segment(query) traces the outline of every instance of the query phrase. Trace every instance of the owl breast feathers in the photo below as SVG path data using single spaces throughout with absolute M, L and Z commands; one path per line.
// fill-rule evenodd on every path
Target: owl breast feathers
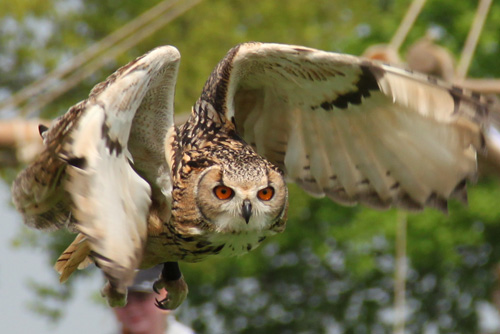
M 67 227 L 80 233 L 56 265 L 65 280 L 75 268 L 94 261 L 108 277 L 111 291 L 123 295 L 132 282 L 137 268 L 180 261 L 199 261 L 213 254 L 237 255 L 250 251 L 267 237 L 285 229 L 288 194 L 285 181 L 294 182 L 313 195 L 326 196 L 345 205 L 364 204 L 381 210 L 392 206 L 413 210 L 431 207 L 446 211 L 448 198 L 454 197 L 466 202 L 466 181 L 474 178 L 476 171 L 476 152 L 485 148 L 488 107 L 482 97 L 423 75 L 347 55 L 326 52 L 299 46 L 257 43 L 245 43 L 232 48 L 211 74 L 187 121 L 178 127 L 174 123 L 174 91 L 180 56 L 174 46 L 159 47 L 121 68 L 92 90 L 88 99 L 75 105 L 43 134 L 45 151 L 15 179 L 12 191 L 14 202 L 28 225 L 43 229 Z M 163 282 L 170 281 L 164 271 Z

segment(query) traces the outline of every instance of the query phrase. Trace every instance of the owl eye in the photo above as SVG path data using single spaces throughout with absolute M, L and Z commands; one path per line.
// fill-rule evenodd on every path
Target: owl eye
M 216 197 L 221 200 L 225 200 L 229 199 L 234 195 L 234 191 L 230 188 L 226 186 L 220 185 L 218 186 L 216 186 L 213 191 Z
M 270 187 L 268 187 L 258 191 L 257 196 L 260 200 L 264 201 L 268 201 L 273 197 L 274 193 L 274 188 Z

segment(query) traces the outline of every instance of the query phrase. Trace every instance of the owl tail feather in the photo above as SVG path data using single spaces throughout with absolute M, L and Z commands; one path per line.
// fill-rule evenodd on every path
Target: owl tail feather
M 56 271 L 60 274 L 60 282 L 62 283 L 66 281 L 76 269 L 83 269 L 93 262 L 89 256 L 91 251 L 89 243 L 86 237 L 82 234 L 78 234 L 75 239 L 67 248 L 61 255 L 58 259 L 54 267 Z

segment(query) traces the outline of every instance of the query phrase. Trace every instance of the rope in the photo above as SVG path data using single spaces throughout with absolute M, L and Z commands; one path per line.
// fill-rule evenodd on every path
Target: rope
M 426 0 L 414 0 L 411 5 L 393 37 L 389 43 L 389 47 L 396 51 L 398 51 L 406 38 L 408 33 L 412 27 L 415 21 L 422 9 L 424 5 Z
M 406 264 L 407 240 L 407 217 L 406 212 L 398 211 L 397 218 L 395 272 L 394 299 L 394 306 L 395 314 L 393 328 L 394 334 L 405 334 L 406 285 L 407 263 Z M 397 53 L 415 22 L 424 5 L 426 0 L 414 0 L 410 6 L 406 14 L 395 33 L 388 46 Z
M 395 278 L 394 293 L 395 297 L 394 306 L 395 311 L 394 324 L 394 334 L 405 334 L 405 315 L 406 303 L 405 299 L 407 266 L 406 259 L 407 239 L 406 241 L 407 229 L 407 213 L 398 209 L 397 218 L 396 245 L 395 274 Z
M 17 106 L 25 101 L 47 89 L 51 82 L 55 82 L 71 72 L 81 73 L 79 74 L 73 73 L 68 81 L 58 84 L 58 88 L 53 89 L 50 93 L 44 95 L 30 104 L 19 113 L 23 116 L 30 114 L 37 109 L 38 110 L 83 80 L 105 64 L 109 62 L 120 53 L 134 46 L 147 37 L 201 1 L 187 1 L 188 5 L 182 6 L 181 4 L 180 9 L 169 11 L 179 0 L 165 0 L 145 12 L 135 19 L 91 46 L 73 58 L 60 68 L 54 70 L 0 103 L 0 109 Z M 118 43 L 122 43 L 112 49 L 112 56 L 105 50 Z M 99 56 L 86 66 L 82 67 L 82 65 L 88 62 L 97 55 Z M 127 35 L 129 36 L 126 40 L 121 42 Z M 90 72 L 82 73 L 83 69 Z M 155 29 L 150 29 L 152 25 Z M 40 103 L 38 107 L 34 105 Z M 68 87 L 61 87 L 67 85 L 68 82 Z
M 113 48 L 109 50 L 103 55 L 77 70 L 62 83 L 49 93 L 43 95 L 31 102 L 20 111 L 22 116 L 30 115 L 36 111 L 41 109 L 49 103 L 79 83 L 107 63 L 111 62 L 116 56 L 133 47 L 146 38 L 203 0 L 186 0 L 180 5 L 168 12 L 159 20 L 152 21 L 142 29 Z
M 469 67 L 474 53 L 489 10 L 492 0 L 480 0 L 479 6 L 477 11 L 472 25 L 463 48 L 462 52 L 456 71 L 456 77 L 458 80 L 462 80 L 466 78 Z

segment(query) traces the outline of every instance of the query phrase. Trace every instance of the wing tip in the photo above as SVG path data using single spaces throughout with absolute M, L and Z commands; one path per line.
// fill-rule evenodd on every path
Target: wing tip
M 160 46 L 153 49 L 149 52 L 144 55 L 144 59 L 149 59 L 153 57 L 155 58 L 168 60 L 170 62 L 176 62 L 180 61 L 181 57 L 180 51 L 174 46 L 168 45 L 163 45 L 165 46 Z

